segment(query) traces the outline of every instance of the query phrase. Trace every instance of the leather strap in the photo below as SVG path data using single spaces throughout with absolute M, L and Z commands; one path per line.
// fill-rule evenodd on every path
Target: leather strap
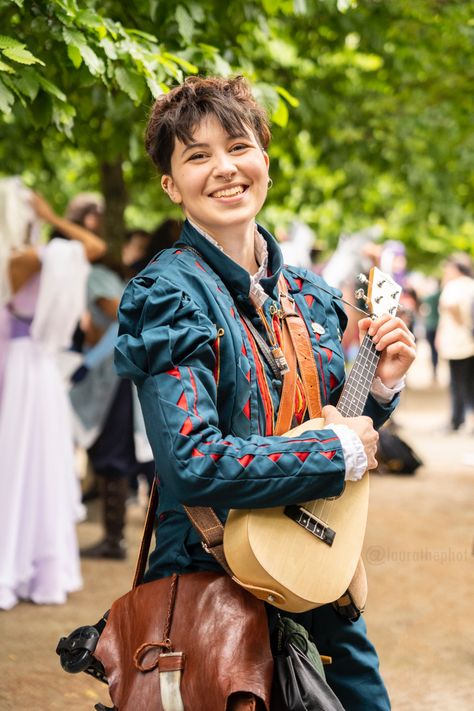
M 283 350 L 290 370 L 284 375 L 280 402 L 277 419 L 274 430 L 274 434 L 279 436 L 291 430 L 294 411 L 297 378 L 296 355 L 287 321 L 285 319 L 282 324 Z
M 183 506 L 193 525 L 197 530 L 202 540 L 202 545 L 205 551 L 211 554 L 228 574 L 233 578 L 233 574 L 227 563 L 224 552 L 223 543 L 224 526 L 211 507 L 191 507 Z
M 146 567 L 151 540 L 154 528 L 155 517 L 158 503 L 158 494 L 156 481 L 154 481 L 151 488 L 148 505 L 137 562 L 133 581 L 132 588 L 136 587 L 142 583 Z
M 287 323 L 297 358 L 307 400 L 308 411 L 311 419 L 322 417 L 322 412 L 318 373 L 311 341 L 304 321 L 295 308 L 294 299 L 289 295 L 285 278 L 281 273 L 278 283 L 280 291 L 280 299 L 283 322 Z

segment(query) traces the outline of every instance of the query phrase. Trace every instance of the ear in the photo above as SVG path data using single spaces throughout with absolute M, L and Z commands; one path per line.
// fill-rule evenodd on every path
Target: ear
M 263 149 L 263 154 L 265 163 L 268 170 L 270 163 L 270 159 L 268 154 L 265 149 L 264 151 Z
M 161 184 L 162 188 L 167 194 L 173 203 L 182 204 L 182 198 L 180 193 L 173 179 L 170 175 L 163 175 L 161 179 Z

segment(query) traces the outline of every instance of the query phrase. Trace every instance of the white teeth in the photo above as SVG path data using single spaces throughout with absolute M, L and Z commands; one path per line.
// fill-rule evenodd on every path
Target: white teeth
M 221 197 L 230 197 L 235 196 L 244 192 L 243 186 L 234 186 L 236 187 L 220 190 L 212 193 L 212 197 L 220 198 Z

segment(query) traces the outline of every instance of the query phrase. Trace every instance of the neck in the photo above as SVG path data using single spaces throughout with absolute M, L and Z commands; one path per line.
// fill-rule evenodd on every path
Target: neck
M 197 223 L 198 227 L 209 234 L 222 248 L 227 256 L 252 275 L 258 271 L 259 266 L 256 261 L 255 254 L 255 222 L 251 221 L 244 229 L 236 229 L 230 228 L 227 232 L 205 230 Z

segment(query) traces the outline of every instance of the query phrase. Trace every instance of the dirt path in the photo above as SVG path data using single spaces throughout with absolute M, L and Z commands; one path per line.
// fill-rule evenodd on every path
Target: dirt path
M 414 477 L 373 475 L 369 521 L 364 554 L 369 580 L 369 600 L 366 618 L 370 635 L 377 647 L 395 711 L 425 711 L 440 708 L 450 711 L 469 711 L 472 707 L 472 634 L 473 530 L 472 508 L 474 467 L 462 463 L 467 454 L 474 456 L 474 435 L 443 435 L 439 432 L 447 419 L 447 396 L 445 387 L 427 388 L 428 372 L 423 349 L 395 419 L 425 462 Z M 99 701 L 108 704 L 107 688 L 85 675 L 70 676 L 61 671 L 54 651 L 59 637 L 80 625 L 94 623 L 116 598 L 128 589 L 133 573 L 133 558 L 141 532 L 142 512 L 138 507 L 130 507 L 127 535 L 132 553 L 131 560 L 125 563 L 83 562 L 84 590 L 71 596 L 67 604 L 59 607 L 41 607 L 23 603 L 11 611 L 0 613 L 1 646 L 0 653 L 0 711 L 27 709 L 34 711 L 87 711 Z M 91 520 L 78 526 L 82 545 L 95 541 L 99 534 L 95 511 L 91 509 Z

